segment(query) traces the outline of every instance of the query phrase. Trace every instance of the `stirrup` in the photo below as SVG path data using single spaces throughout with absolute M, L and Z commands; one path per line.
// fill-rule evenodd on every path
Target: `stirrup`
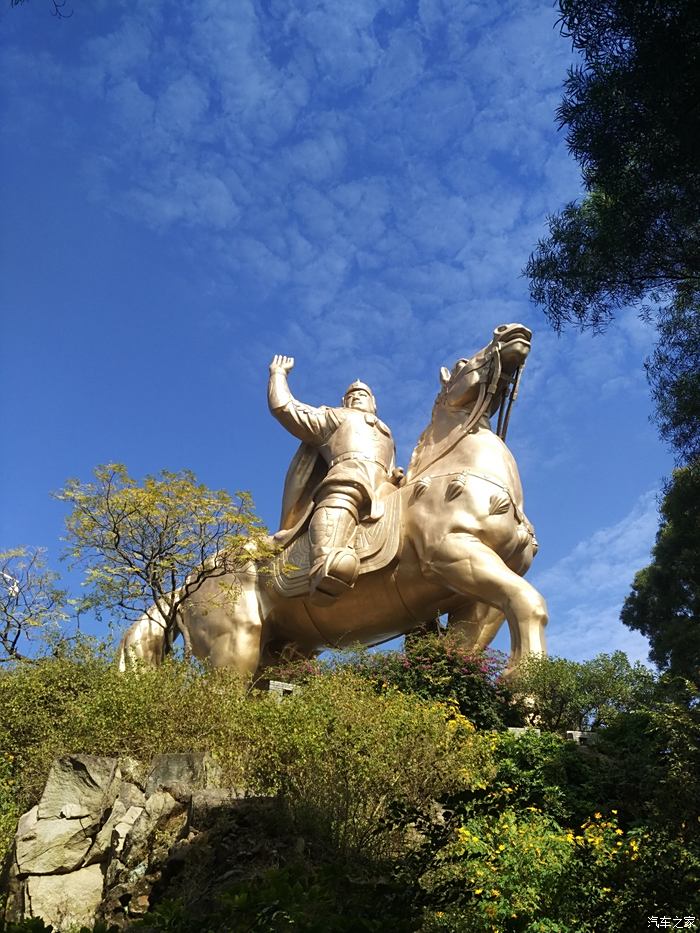
M 347 548 L 331 552 L 326 558 L 321 568 L 311 577 L 310 600 L 315 606 L 329 606 L 353 587 L 359 574 L 360 562 L 354 550 Z

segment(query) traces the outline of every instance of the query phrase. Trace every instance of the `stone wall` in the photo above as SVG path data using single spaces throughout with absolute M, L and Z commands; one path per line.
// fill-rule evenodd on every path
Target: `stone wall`
M 217 814 L 235 811 L 248 804 L 235 789 L 221 788 L 216 767 L 205 752 L 161 755 L 147 767 L 131 759 L 75 755 L 54 761 L 40 802 L 21 817 L 8 863 L 5 867 L 2 888 L 7 897 L 5 919 L 10 921 L 39 916 L 60 931 L 81 924 L 91 925 L 97 918 L 122 927 L 147 913 L 156 888 L 181 868 L 194 841 L 201 841 Z

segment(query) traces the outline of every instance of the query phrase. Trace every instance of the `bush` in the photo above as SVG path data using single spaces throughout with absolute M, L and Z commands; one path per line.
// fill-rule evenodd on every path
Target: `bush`
M 474 657 L 467 663 L 444 640 L 426 639 L 395 656 L 356 655 L 348 666 L 304 665 L 302 687 L 280 703 L 270 694 L 245 690 L 237 677 L 173 659 L 159 669 L 118 674 L 107 653 L 84 643 L 53 658 L 18 665 L 0 673 L 0 844 L 8 845 L 18 814 L 37 801 L 53 757 L 79 752 L 150 759 L 159 752 L 207 749 L 219 760 L 226 782 L 255 794 L 275 795 L 281 807 L 270 814 L 270 826 L 253 825 L 250 834 L 279 853 L 277 867 L 263 873 L 259 864 L 226 890 L 217 879 L 207 879 L 205 903 L 164 902 L 144 921 L 143 930 L 270 930 L 343 931 L 380 929 L 472 931 L 497 930 L 506 933 L 593 933 L 599 929 L 641 929 L 646 913 L 699 913 L 693 900 L 700 884 L 700 840 L 697 805 L 700 737 L 697 695 L 689 686 L 663 679 L 645 701 L 614 655 L 612 661 L 622 680 L 608 685 L 598 746 L 582 749 L 549 732 L 520 734 L 476 730 L 461 712 L 484 689 L 484 717 L 510 710 L 508 695 Z M 599 676 L 610 667 L 606 658 L 578 666 Z
M 61 656 L 20 664 L 0 673 L 0 745 L 10 760 L 15 802 L 23 810 L 38 800 L 53 758 L 79 752 L 112 756 L 131 756 L 146 761 L 165 751 L 202 750 L 216 746 L 227 765 L 233 764 L 223 741 L 223 733 L 233 731 L 244 696 L 239 680 L 229 674 L 207 674 L 201 667 L 171 660 L 160 668 L 120 674 L 106 650 L 84 643 Z
M 375 857 L 390 850 L 396 840 L 378 830 L 382 819 L 391 803 L 399 801 L 411 806 L 425 806 L 432 800 L 481 780 L 489 756 L 473 743 L 474 727 L 452 706 L 428 702 L 385 688 L 378 697 L 371 684 L 352 671 L 342 670 L 312 678 L 303 689 L 281 703 L 249 706 L 246 732 L 254 737 L 255 760 L 248 763 L 248 778 L 257 788 L 279 793 L 296 828 L 326 842 L 336 855 Z
M 479 729 L 503 729 L 506 725 L 521 724 L 522 712 L 515 703 L 511 691 L 502 677 L 506 659 L 497 652 L 471 652 L 460 646 L 449 634 L 433 634 L 407 637 L 403 652 L 358 652 L 345 663 L 380 689 L 386 686 L 392 686 L 405 693 L 411 693 L 429 700 L 454 703 L 462 714 Z
M 527 657 L 520 663 L 512 685 L 514 690 L 525 702 L 529 710 L 529 723 L 550 731 L 585 730 L 610 724 L 620 713 L 629 711 L 648 701 L 653 694 L 655 678 L 649 669 L 638 663 L 631 665 L 623 652 L 618 651 L 610 655 L 602 654 L 589 661 L 577 662 L 562 658 L 533 655 Z
M 396 798 L 417 804 L 469 784 L 481 766 L 472 747 L 473 727 L 452 707 L 427 702 L 387 689 L 378 698 L 370 684 L 348 671 L 319 676 L 302 691 L 278 704 L 270 694 L 246 695 L 238 678 L 224 672 L 208 671 L 186 662 L 170 661 L 160 668 L 120 674 L 104 653 L 83 645 L 69 655 L 16 666 L 0 674 L 0 746 L 6 751 L 0 767 L 0 824 L 7 847 L 17 815 L 37 802 L 53 759 L 80 751 L 96 755 L 129 756 L 145 761 L 166 751 L 209 750 L 222 766 L 225 783 L 254 793 L 279 794 L 293 823 L 315 833 L 340 854 L 380 848 L 385 844 L 373 830 L 387 805 Z

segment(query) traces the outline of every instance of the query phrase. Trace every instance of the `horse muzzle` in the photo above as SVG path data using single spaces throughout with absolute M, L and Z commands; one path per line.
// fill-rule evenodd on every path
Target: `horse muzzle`
M 513 369 L 522 365 L 530 352 L 532 333 L 527 327 L 518 323 L 500 325 L 494 331 L 494 341 L 500 345 L 500 353 L 502 364 L 506 369 Z

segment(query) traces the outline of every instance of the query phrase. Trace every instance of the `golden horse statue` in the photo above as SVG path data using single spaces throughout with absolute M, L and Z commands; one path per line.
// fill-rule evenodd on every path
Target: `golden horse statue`
M 504 440 L 523 365 L 530 349 L 531 332 L 520 323 L 498 326 L 489 344 L 469 359 L 460 359 L 451 370 L 441 369 L 441 388 L 433 407 L 431 420 L 412 454 L 406 477 L 398 488 L 387 482 L 385 526 L 394 518 L 393 546 L 365 564 L 355 585 L 329 606 L 314 605 L 302 580 L 300 595 L 283 587 L 291 562 L 286 551 L 273 567 L 251 562 L 228 581 L 225 576 L 207 580 L 183 605 L 178 622 L 189 652 L 216 667 L 229 667 L 249 676 L 285 656 L 311 657 L 324 648 L 356 644 L 375 645 L 420 627 L 447 612 L 448 630 L 457 631 L 465 647 L 479 649 L 490 644 L 505 618 L 512 638 L 508 672 L 530 653 L 545 654 L 546 600 L 523 578 L 538 550 L 534 532 L 523 511 L 523 494 L 516 463 Z M 123 669 L 130 658 L 157 665 L 172 645 L 154 607 L 126 632 L 120 648 L 120 665 Z M 392 528 L 383 529 L 384 541 L 392 538 Z M 496 431 L 490 424 L 497 417 Z

